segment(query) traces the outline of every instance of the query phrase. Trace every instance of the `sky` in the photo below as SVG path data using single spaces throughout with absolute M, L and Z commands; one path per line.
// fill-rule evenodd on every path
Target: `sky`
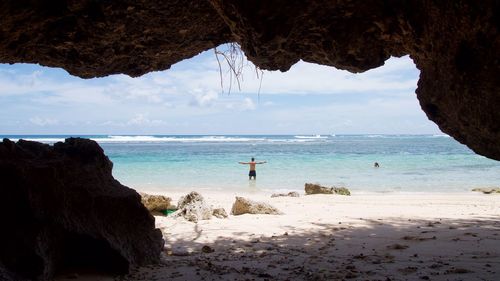
M 286 73 L 265 71 L 257 77 L 255 67 L 249 62 L 244 62 L 243 75 L 240 80 L 241 89 L 233 86 L 229 92 L 229 68 L 223 63 L 222 80 L 214 51 L 210 50 L 190 59 L 179 62 L 166 71 L 153 72 L 134 79 L 125 75 L 113 75 L 102 78 L 84 79 L 72 76 L 62 69 L 44 67 L 32 64 L 0 64 L 0 134 L 49 134 L 86 135 L 103 134 L 113 135 L 208 134 L 434 134 L 441 134 L 437 126 L 428 119 L 420 108 L 415 93 L 419 72 L 409 57 L 391 58 L 381 67 L 359 74 L 354 74 L 329 67 L 300 61 Z

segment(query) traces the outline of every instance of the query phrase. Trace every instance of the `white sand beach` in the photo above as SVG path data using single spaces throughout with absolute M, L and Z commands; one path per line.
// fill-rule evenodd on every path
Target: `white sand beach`
M 282 211 L 284 215 L 254 215 L 248 214 L 219 219 L 203 220 L 195 223 L 176 218 L 156 216 L 156 225 L 163 231 L 166 244 L 161 264 L 138 269 L 118 280 L 345 280 L 500 280 L 500 196 L 475 193 L 461 193 L 355 194 L 351 196 L 329 195 L 302 195 L 298 198 L 288 197 L 271 198 L 269 193 L 237 193 L 229 192 L 201 192 L 208 204 L 224 207 L 229 214 L 236 195 L 269 203 Z M 78 275 L 79 280 L 109 280 L 109 277 Z M 175 200 L 187 193 L 163 193 Z

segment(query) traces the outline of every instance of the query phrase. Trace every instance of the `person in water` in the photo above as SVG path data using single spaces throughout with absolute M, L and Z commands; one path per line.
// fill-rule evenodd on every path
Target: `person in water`
M 263 164 L 268 162 L 266 161 L 264 161 L 256 162 L 254 158 L 252 157 L 250 162 L 237 162 L 240 164 L 244 164 L 249 165 L 250 170 L 249 171 L 249 180 L 253 179 L 256 180 L 256 165 L 259 164 Z
M 378 162 L 375 162 L 374 164 L 374 168 L 379 168 L 380 166 Z

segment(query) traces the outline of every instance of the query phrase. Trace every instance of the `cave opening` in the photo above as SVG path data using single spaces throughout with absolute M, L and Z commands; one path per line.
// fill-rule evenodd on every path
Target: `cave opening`
M 13 245 L 1 249 L 0 279 L 16 280 L 16 274 L 33 279 L 50 280 L 52 267 L 63 252 L 48 234 L 67 229 L 72 234 L 69 241 L 82 245 L 95 244 L 95 250 L 112 260 L 118 270 L 162 262 L 122 278 L 136 280 L 139 275 L 146 278 L 199 279 L 196 275 L 223 276 L 230 281 L 236 276 L 251 279 L 429 279 L 435 276 L 459 276 L 488 280 L 498 275 L 490 265 L 499 263 L 496 244 L 498 199 L 485 194 L 470 195 L 470 189 L 487 194 L 498 193 L 499 162 L 500 148 L 498 99 L 499 33 L 497 1 L 326 1 L 289 2 L 279 1 L 236 2 L 215 0 L 178 2 L 174 1 L 97 2 L 92 1 L 0 2 L 0 63 L 33 63 L 62 68 L 83 79 L 123 73 L 140 79 L 120 75 L 83 82 L 61 70 L 52 72 L 27 65 L 0 66 L 0 133 L 5 138 L 0 144 L 1 179 L 11 180 L 9 185 L 0 184 L 1 221 L 8 224 L 2 236 L 19 243 L 20 254 Z M 113 179 L 111 159 L 115 164 L 115 176 L 129 185 L 155 187 L 166 179 L 192 187 L 190 180 L 209 185 L 212 175 L 216 182 L 230 182 L 250 191 L 248 196 L 258 197 L 254 191 L 281 183 L 289 189 L 305 179 L 329 185 L 349 185 L 354 196 L 307 195 L 301 198 L 261 197 L 286 211 L 276 216 L 242 216 L 199 223 L 180 221 L 172 224 L 168 216 L 153 217 L 141 203 L 142 196 Z M 207 64 L 198 57 L 191 68 L 173 64 L 228 42 L 237 42 L 252 61 L 262 69 L 287 71 L 294 78 L 282 81 L 275 73 L 266 75 L 256 97 L 243 94 L 220 95 L 220 72 L 215 63 Z M 407 54 L 420 70 L 418 81 L 405 78 L 405 69 L 393 69 L 391 81 L 373 75 L 384 62 L 391 64 Z M 310 70 L 305 61 L 344 69 L 361 75 L 339 74 L 345 81 Z M 246 170 L 237 163 L 255 156 L 261 163 L 258 181 L 247 181 Z M 427 120 L 415 102 L 414 93 L 431 122 L 430 128 L 402 117 L 418 112 L 420 120 Z M 76 247 L 76 258 L 67 253 L 72 264 L 86 264 L 87 250 Z M 361 187 L 381 186 L 380 194 L 364 194 Z M 211 201 L 221 197 L 227 210 L 229 194 L 218 197 L 205 191 Z M 401 195 L 408 188 L 425 194 Z M 49 274 L 34 277 L 41 266 Z M 97 139 L 97 143 L 81 138 L 65 138 L 71 136 Z M 365 75 L 373 78 L 367 82 L 357 79 Z M 170 73 L 152 73 L 172 67 Z M 35 143 L 8 139 L 35 139 Z M 160 130 L 174 135 L 155 135 Z M 229 191 L 230 184 L 217 187 Z M 111 244 L 116 251 L 103 250 Z M 38 142 L 55 143 L 55 148 Z M 305 178 L 286 182 L 298 175 Z M 217 238 L 218 231 L 230 232 Z M 212 74 L 202 74 L 209 67 Z
M 5 102 L 23 101 L 29 104 L 17 104 L 3 113 L 12 134 L 3 135 L 14 140 L 25 139 L 52 144 L 70 136 L 94 139 L 113 163 L 96 165 L 104 168 L 120 182 L 141 192 L 162 193 L 176 198 L 193 187 L 212 196 L 209 190 L 222 188 L 245 193 L 266 190 L 300 190 L 305 182 L 320 182 L 328 186 L 347 186 L 355 194 L 367 189 L 377 192 L 431 191 L 446 186 L 448 191 L 468 189 L 470 185 L 493 186 L 498 180 L 498 165 L 483 157 L 470 162 L 475 156 L 471 151 L 440 132 L 422 113 L 414 94 L 419 72 L 409 57 L 393 58 L 387 61 L 385 66 L 362 74 L 353 74 L 299 61 L 286 73 L 264 72 L 264 81 L 243 75 L 242 90 L 222 93 L 218 66 L 209 52 L 177 65 L 167 72 L 153 73 L 140 78 L 117 76 L 87 80 L 71 77 L 62 71 L 27 65 L 5 66 L 1 79 L 10 80 L 10 87 L 0 89 Z M 75 232 L 68 232 L 63 243 L 56 274 L 59 281 L 75 277 L 75 271 L 84 276 L 125 274 L 130 272 L 130 261 L 106 240 Z M 163 236 L 167 241 L 165 252 L 172 256 L 189 256 L 203 248 L 196 240 L 201 237 L 202 230 L 177 230 L 173 227 L 174 237 Z M 248 181 L 236 162 L 255 155 L 271 162 L 259 168 L 259 181 Z M 282 239 L 282 243 L 289 243 L 287 239 L 297 240 L 304 249 L 314 249 L 307 235 L 330 235 L 331 231 L 350 229 L 326 224 L 310 233 L 300 232 Z M 174 134 L 157 134 L 158 130 L 169 131 L 161 115 L 171 116 L 170 111 L 194 122 L 184 126 L 191 131 L 179 131 Z M 410 232 L 411 225 L 403 225 L 399 220 L 391 220 L 392 228 L 388 231 L 373 225 L 350 233 L 356 237 L 387 231 L 393 236 L 400 232 Z M 81 159 L 83 165 L 92 165 L 99 153 L 87 153 L 83 147 L 67 148 L 68 157 Z M 223 232 L 220 239 L 210 242 L 204 251 L 211 252 L 215 248 L 230 250 L 232 244 L 247 245 L 246 239 L 229 241 Z M 27 259 L 20 259 L 18 267 L 6 265 L 15 271 L 25 272 L 24 268 L 34 269 L 33 273 L 26 272 L 28 278 L 35 278 L 43 264 L 35 268 Z M 135 108 L 152 110 L 112 121 L 104 119 L 122 111 L 124 116 Z M 157 228 L 165 229 L 164 214 L 156 209 Z M 35 153 L 37 145 L 22 141 L 22 148 Z M 445 224 L 449 227 L 469 223 L 450 220 Z M 232 133 L 235 128 L 258 129 L 254 131 Z M 222 134 L 216 132 L 225 126 L 230 129 Z M 210 121 L 197 127 L 191 124 L 201 123 L 205 118 Z M 250 235 L 248 230 L 241 228 L 242 236 Z M 168 99 L 173 88 L 185 95 L 175 93 Z M 97 128 L 102 131 L 78 132 Z M 32 131 L 20 135 L 15 130 L 27 131 Z M 59 134 L 53 135 L 54 128 L 60 129 Z M 129 128 L 129 131 L 105 131 Z M 92 92 L 83 98 L 78 94 Z M 188 134 L 197 129 L 203 133 Z M 254 66 L 244 65 L 251 72 Z M 450 153 L 443 163 L 443 154 Z M 227 202 L 220 202 L 227 211 Z M 110 105 L 117 111 L 108 111 Z M 263 231 L 262 237 L 271 235 Z M 249 115 L 262 117 L 244 118 Z M 463 166 L 460 161 L 471 163 Z M 230 75 L 227 69 L 222 75 Z M 273 134 L 277 130 L 282 134 Z

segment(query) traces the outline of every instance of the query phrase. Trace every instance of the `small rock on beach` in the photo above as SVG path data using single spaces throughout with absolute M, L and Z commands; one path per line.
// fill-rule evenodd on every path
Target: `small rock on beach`
M 168 197 L 161 195 L 152 195 L 144 193 L 139 193 L 141 197 L 141 202 L 150 212 L 154 212 L 154 211 L 158 212 L 169 209 L 176 209 L 174 208 L 176 207 L 171 204 L 172 199 Z
M 306 183 L 305 186 L 305 191 L 306 195 L 317 194 L 331 194 L 344 195 L 351 196 L 350 192 L 347 188 L 343 187 L 327 187 L 316 184 Z
M 291 192 L 287 193 L 276 193 L 271 195 L 271 198 L 280 197 L 300 197 L 300 194 L 297 192 Z
M 500 194 L 500 188 L 475 188 L 471 190 L 475 192 L 482 192 L 484 194 L 496 194 L 494 193 Z
M 212 213 L 213 215 L 214 216 L 221 219 L 229 217 L 228 216 L 228 215 L 224 208 L 215 208 Z
M 284 214 L 276 208 L 267 203 L 260 202 L 256 202 L 242 197 L 236 197 L 236 201 L 233 204 L 231 212 L 232 215 L 253 214 L 264 214 L 279 215 Z
M 207 205 L 203 197 L 198 193 L 193 191 L 187 195 L 180 198 L 178 204 L 178 210 L 172 215 L 175 217 L 183 217 L 187 220 L 193 222 L 198 222 L 198 220 L 207 220 L 212 218 L 213 211 L 211 206 Z

